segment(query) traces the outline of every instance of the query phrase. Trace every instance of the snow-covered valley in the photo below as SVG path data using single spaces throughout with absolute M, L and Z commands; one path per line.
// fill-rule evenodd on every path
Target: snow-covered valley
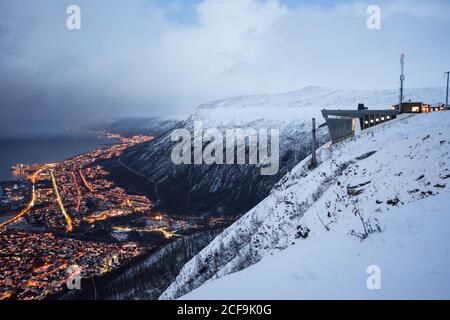
M 313 170 L 308 169 L 309 157 L 302 161 L 274 187 L 269 196 L 220 235 L 184 267 L 176 280 L 162 295 L 162 299 L 186 298 L 195 299 L 237 298 L 241 299 L 380 298 L 450 298 L 450 242 L 448 238 L 450 203 L 450 112 L 439 112 L 405 117 L 370 129 L 356 137 L 336 145 L 325 145 L 318 152 L 319 166 Z M 380 266 L 382 290 L 368 290 L 366 283 L 368 266 Z

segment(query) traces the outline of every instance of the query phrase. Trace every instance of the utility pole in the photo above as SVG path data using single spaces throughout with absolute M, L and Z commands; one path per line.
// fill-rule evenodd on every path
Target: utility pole
M 450 71 L 446 71 L 448 72 L 445 72 L 445 74 L 447 78 L 447 84 L 446 99 L 446 107 L 448 110 L 448 106 L 449 90 L 449 83 Z
M 401 84 L 400 88 L 399 107 L 399 113 L 401 113 L 403 100 L 404 100 L 404 82 L 405 78 L 404 71 L 404 60 L 405 56 L 406 55 L 402 54 L 400 60 L 401 67 L 400 84 Z
M 312 169 L 316 167 L 317 163 L 316 152 L 316 120 L 314 117 L 312 120 L 312 154 L 311 167 Z

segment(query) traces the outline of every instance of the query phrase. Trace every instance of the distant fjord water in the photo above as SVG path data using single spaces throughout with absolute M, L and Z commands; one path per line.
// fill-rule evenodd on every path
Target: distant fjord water
M 19 163 L 30 164 L 36 163 L 57 162 L 115 142 L 114 140 L 99 136 L 95 133 L 87 132 L 70 131 L 64 130 L 57 134 L 51 136 L 39 137 L 0 138 L 0 181 L 16 180 L 11 171 L 11 166 Z

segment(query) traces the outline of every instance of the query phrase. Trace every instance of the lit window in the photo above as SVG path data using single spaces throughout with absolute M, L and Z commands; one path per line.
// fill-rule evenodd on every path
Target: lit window
M 387 116 L 387 120 L 390 120 L 392 118 L 389 116 Z
M 369 124 L 369 121 L 365 121 L 365 124 Z
M 374 123 L 374 120 L 372 119 L 369 121 L 372 123 Z
M 416 107 L 412 107 L 412 110 L 411 108 L 412 112 L 420 112 L 420 107 L 414 106 Z
M 385 119 L 385 117 L 381 117 L 381 120 L 384 121 Z
M 381 120 L 378 118 L 376 118 L 376 122 L 379 122 Z

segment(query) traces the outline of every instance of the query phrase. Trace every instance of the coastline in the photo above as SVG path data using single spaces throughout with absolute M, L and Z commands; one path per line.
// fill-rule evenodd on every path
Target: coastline
M 0 182 L 16 181 L 20 180 L 12 174 L 11 167 L 18 163 L 31 164 L 36 163 L 57 162 L 66 160 L 93 150 L 106 147 L 110 145 L 119 143 L 119 141 L 105 135 L 100 132 L 64 129 L 63 135 L 56 135 L 51 137 L 33 138 L 34 137 L 12 139 L 8 138 L 0 139 L 2 143 L 2 154 L 0 157 Z M 0 184 L 0 199 L 2 199 L 4 194 L 3 189 Z

